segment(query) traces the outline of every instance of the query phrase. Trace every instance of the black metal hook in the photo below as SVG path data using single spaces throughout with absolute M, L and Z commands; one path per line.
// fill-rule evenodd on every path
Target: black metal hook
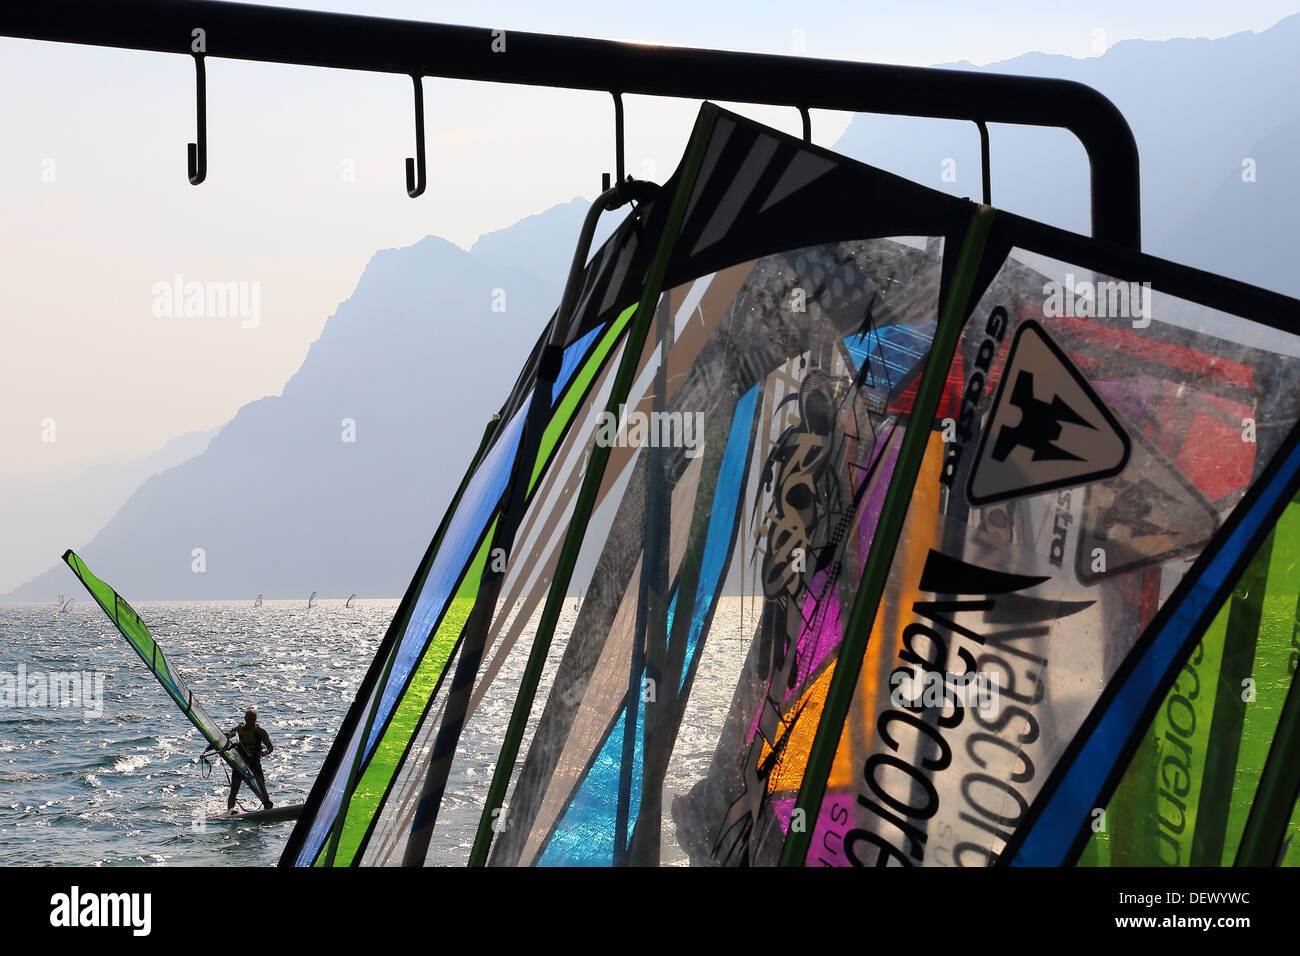
M 991 197 L 991 178 L 990 141 L 988 129 L 983 119 L 974 121 L 980 131 L 981 143 L 981 154 L 983 197 L 983 204 L 992 206 Z
M 408 157 L 405 161 L 407 194 L 412 198 L 418 198 L 425 190 L 427 181 L 426 174 L 424 111 L 422 81 L 420 75 L 412 74 L 411 78 L 413 83 L 414 91 L 416 138 L 416 159 Z
M 802 121 L 803 133 L 803 139 L 806 144 L 811 145 L 811 119 L 809 109 L 805 106 L 798 106 Z
M 615 111 L 616 167 L 616 177 L 613 184 L 625 182 L 624 115 L 623 103 L 620 92 L 611 92 L 614 101 Z M 604 173 L 602 177 L 602 192 L 611 189 L 610 174 Z
M 203 54 L 194 54 L 196 77 L 196 143 L 187 143 L 188 173 L 189 182 L 193 185 L 198 185 L 205 181 L 207 168 L 206 115 L 206 80 L 204 58 Z

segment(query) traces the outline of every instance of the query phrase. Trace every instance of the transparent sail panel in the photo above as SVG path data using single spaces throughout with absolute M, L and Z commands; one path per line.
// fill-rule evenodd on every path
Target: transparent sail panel
M 1004 262 L 964 327 L 949 381 L 950 408 L 937 416 L 870 639 L 806 862 L 833 865 L 986 865 L 994 862 L 1025 821 L 1046 780 L 1071 744 L 1091 734 L 1088 719 L 1111 686 L 1144 653 L 1143 632 L 1295 424 L 1300 373 L 1291 336 L 1148 288 L 1035 256 L 1033 269 L 1019 250 Z M 1086 806 L 1061 834 L 1065 845 L 1085 823 Z
M 589 525 L 573 586 L 582 598 L 560 656 L 554 680 L 493 847 L 493 864 L 597 865 L 730 860 L 738 855 L 780 852 L 748 818 L 755 798 L 761 820 L 773 820 L 772 803 L 797 790 L 805 740 L 791 733 L 836 651 L 843 607 L 856 588 L 863 542 L 869 541 L 906 411 L 936 323 L 942 243 L 875 240 L 832 244 L 773 255 L 703 277 L 663 295 L 647 345 L 648 355 L 618 426 L 605 436 L 625 465 Z

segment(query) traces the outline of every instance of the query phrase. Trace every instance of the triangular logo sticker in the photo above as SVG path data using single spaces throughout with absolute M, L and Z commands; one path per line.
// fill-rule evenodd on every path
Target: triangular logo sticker
M 1030 319 L 1018 326 L 968 481 L 967 494 L 971 504 L 979 506 L 1065 487 L 1075 487 L 1117 475 L 1127 466 L 1131 448 L 1128 434 L 1071 361 L 1038 323 Z

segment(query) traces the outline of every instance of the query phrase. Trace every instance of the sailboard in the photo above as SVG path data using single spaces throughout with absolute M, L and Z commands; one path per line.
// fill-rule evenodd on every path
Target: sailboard
M 1295 755 L 1281 752 L 1300 727 L 1294 624 L 1300 513 L 1286 512 L 1300 490 L 1300 301 L 933 191 L 705 104 L 678 169 L 591 255 L 501 406 L 413 577 L 284 849 L 282 865 L 915 865 L 1067 865 L 1097 857 L 1188 862 L 1189 794 L 1161 795 L 1176 759 L 1181 781 L 1197 776 L 1199 826 L 1216 841 L 1205 860 L 1274 860 L 1285 848 L 1297 786 Z M 478 779 L 476 822 L 440 812 L 449 780 Z M 726 604 L 728 580 L 748 582 L 741 641 Z M 1245 713 L 1233 700 L 1256 662 L 1262 706 Z
M 345 608 L 353 608 L 353 601 L 357 595 L 354 593 L 349 596 L 349 597 L 345 603 Z
M 259 593 L 257 596 L 253 605 L 254 608 L 260 608 L 263 604 L 263 595 Z
M 193 695 L 180 675 L 154 640 L 140 616 L 111 586 L 94 575 L 80 558 L 70 549 L 63 554 L 63 559 L 125 639 L 136 652 L 183 714 L 192 722 L 210 746 L 248 786 L 264 805 L 271 802 L 233 740 L 228 738 Z
M 249 811 L 239 811 L 207 818 L 205 822 L 248 823 L 271 823 L 297 820 L 303 809 L 303 804 L 276 806 L 270 809 L 261 809 Z
M 317 595 L 318 591 L 313 591 L 309 597 L 307 604 L 307 609 L 311 609 L 314 605 Z

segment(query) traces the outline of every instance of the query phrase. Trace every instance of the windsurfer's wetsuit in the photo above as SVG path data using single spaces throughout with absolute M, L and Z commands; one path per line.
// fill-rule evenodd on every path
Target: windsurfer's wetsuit
M 245 759 L 264 793 L 268 792 L 260 760 L 263 753 L 262 747 L 265 746 L 265 752 L 270 753 L 273 749 L 268 732 L 259 724 L 249 725 L 244 722 L 227 732 L 227 737 L 234 741 L 236 747 Z M 241 776 L 236 773 L 231 773 L 231 790 L 228 800 L 228 810 L 233 810 L 236 804 L 236 798 L 242 782 Z M 265 808 L 270 809 L 272 805 L 268 798 Z

